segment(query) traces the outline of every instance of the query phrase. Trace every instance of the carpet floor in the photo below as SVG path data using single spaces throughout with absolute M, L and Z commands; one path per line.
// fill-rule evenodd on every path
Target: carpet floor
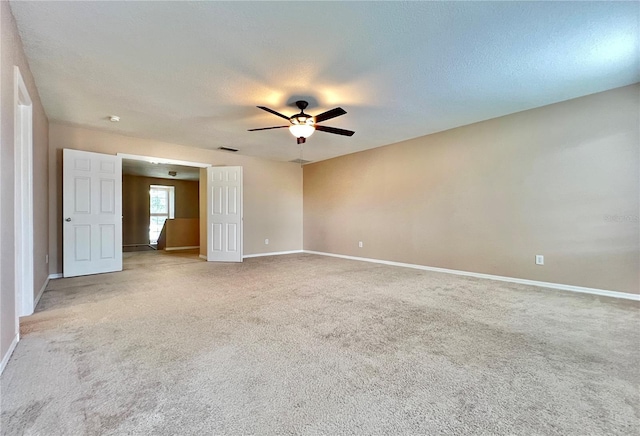
M 640 415 L 640 313 L 635 302 L 313 255 L 301 254 L 246 259 L 243 264 L 217 264 L 200 261 L 194 253 L 126 252 L 123 272 L 50 281 L 34 315 L 21 319 L 22 337 L 1 378 L 1 433 L 8 435 L 248 435 L 334 435 L 501 434 L 536 435 L 611 435 L 638 434 Z

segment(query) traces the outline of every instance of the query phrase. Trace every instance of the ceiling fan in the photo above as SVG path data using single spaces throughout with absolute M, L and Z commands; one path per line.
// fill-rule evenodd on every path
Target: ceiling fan
M 290 125 L 269 127 L 263 128 L 249 129 L 249 131 L 270 130 L 270 129 L 289 128 L 290 132 L 297 138 L 297 143 L 301 144 L 305 143 L 307 138 L 313 134 L 315 130 L 346 136 L 351 136 L 356 132 L 348 130 L 320 125 L 316 124 L 348 113 L 340 107 L 329 110 L 316 116 L 312 116 L 304 113 L 304 109 L 308 106 L 308 101 L 298 100 L 295 105 L 302 111 L 299 113 L 289 117 L 264 106 L 256 106 L 259 108 L 289 121 Z

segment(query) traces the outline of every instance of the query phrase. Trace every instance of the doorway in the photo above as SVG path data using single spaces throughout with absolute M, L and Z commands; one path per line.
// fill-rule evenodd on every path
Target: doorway
M 128 253 L 160 250 L 167 254 L 190 250 L 198 250 L 200 243 L 200 169 L 210 165 L 142 156 L 119 154 L 123 159 L 123 252 Z

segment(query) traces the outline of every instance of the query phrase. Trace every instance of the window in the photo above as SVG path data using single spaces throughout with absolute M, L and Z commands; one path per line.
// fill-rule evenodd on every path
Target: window
M 150 214 L 149 237 L 150 244 L 157 244 L 158 239 L 166 219 L 174 219 L 175 190 L 175 186 L 150 185 Z

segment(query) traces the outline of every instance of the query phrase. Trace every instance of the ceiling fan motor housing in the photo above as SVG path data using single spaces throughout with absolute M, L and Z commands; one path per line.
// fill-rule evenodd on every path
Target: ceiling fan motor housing
M 315 124 L 313 117 L 309 115 L 304 113 L 304 109 L 308 106 L 308 102 L 300 100 L 296 102 L 297 107 L 301 109 L 301 112 L 290 117 L 290 122 L 295 125 L 311 125 Z

